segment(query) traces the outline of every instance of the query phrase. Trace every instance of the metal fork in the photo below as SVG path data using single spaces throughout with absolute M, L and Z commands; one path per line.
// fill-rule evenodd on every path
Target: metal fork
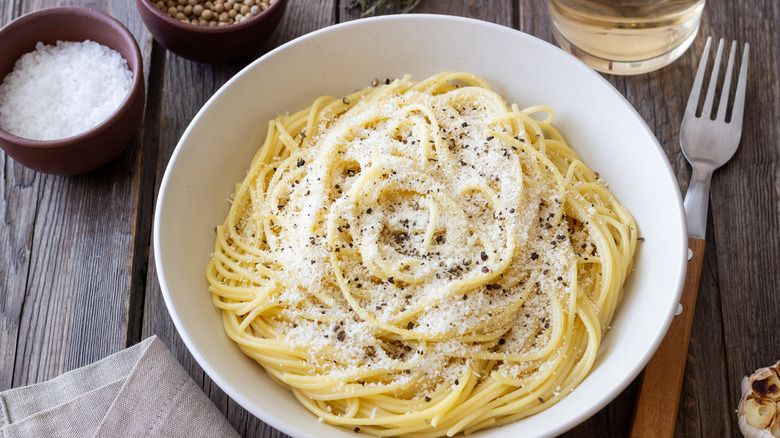
M 732 42 L 730 53 L 717 111 L 712 113 L 725 40 L 720 40 L 701 114 L 697 114 L 712 39 L 708 37 L 685 111 L 680 131 L 680 144 L 684 155 L 692 167 L 692 174 L 684 201 L 688 230 L 688 264 L 680 304 L 664 339 L 645 369 L 640 386 L 631 432 L 631 437 L 670 437 L 674 435 L 699 281 L 704 254 L 707 214 L 709 204 L 710 182 L 713 172 L 727 162 L 735 153 L 740 143 L 748 68 L 749 44 L 745 44 L 730 118 L 727 119 L 729 96 L 737 46 L 736 40 Z

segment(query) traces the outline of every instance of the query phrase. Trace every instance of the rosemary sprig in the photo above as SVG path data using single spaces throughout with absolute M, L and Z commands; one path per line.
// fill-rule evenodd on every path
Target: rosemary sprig
M 397 13 L 408 13 L 419 4 L 421 0 L 353 0 L 350 5 L 350 7 L 360 7 L 363 16 L 385 15 L 397 8 Z

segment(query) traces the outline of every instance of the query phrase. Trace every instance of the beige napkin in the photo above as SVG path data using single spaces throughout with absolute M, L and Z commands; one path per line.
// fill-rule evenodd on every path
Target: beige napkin
M 195 383 L 162 342 L 155 337 L 151 337 L 140 343 L 85 367 L 68 372 L 50 381 L 0 392 L 0 438 L 36 437 L 239 437 L 221 413 Z

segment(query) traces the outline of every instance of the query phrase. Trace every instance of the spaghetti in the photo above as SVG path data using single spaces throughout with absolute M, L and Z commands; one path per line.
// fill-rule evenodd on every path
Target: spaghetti
M 522 419 L 558 402 L 585 378 L 620 299 L 623 282 L 631 270 L 638 231 L 631 216 L 552 126 L 553 109 L 540 105 L 523 110 L 508 104 L 480 78 L 468 73 L 441 73 L 416 83 L 406 77 L 367 88 L 344 98 L 320 97 L 309 108 L 270 120 L 266 140 L 256 153 L 245 179 L 236 189 L 227 219 L 217 230 L 215 251 L 206 271 L 214 304 L 222 310 L 224 328 L 245 354 L 260 363 L 274 380 L 291 390 L 300 402 L 323 421 L 374 435 L 432 437 L 469 432 Z

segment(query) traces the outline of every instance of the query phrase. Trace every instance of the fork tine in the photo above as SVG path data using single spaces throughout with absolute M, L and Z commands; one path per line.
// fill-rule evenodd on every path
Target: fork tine
M 711 112 L 713 105 L 715 90 L 717 84 L 717 80 L 719 75 L 720 65 L 723 50 L 724 40 L 721 38 L 719 42 L 711 76 L 709 82 L 707 93 L 702 109 L 701 118 L 710 118 Z
M 695 116 L 701 91 L 708 58 L 712 38 L 708 37 L 705 44 L 697 73 L 692 86 L 686 108 L 685 113 L 687 115 Z
M 748 70 L 749 49 L 749 45 L 747 42 L 744 47 L 736 91 L 732 114 L 730 121 L 731 123 L 738 124 L 740 131 L 742 124 L 746 91 L 746 85 Z
M 727 68 L 726 75 L 725 75 L 718 109 L 715 117 L 725 121 L 727 108 L 729 100 L 729 94 L 733 71 L 735 56 L 737 45 L 736 41 L 732 41 Z

